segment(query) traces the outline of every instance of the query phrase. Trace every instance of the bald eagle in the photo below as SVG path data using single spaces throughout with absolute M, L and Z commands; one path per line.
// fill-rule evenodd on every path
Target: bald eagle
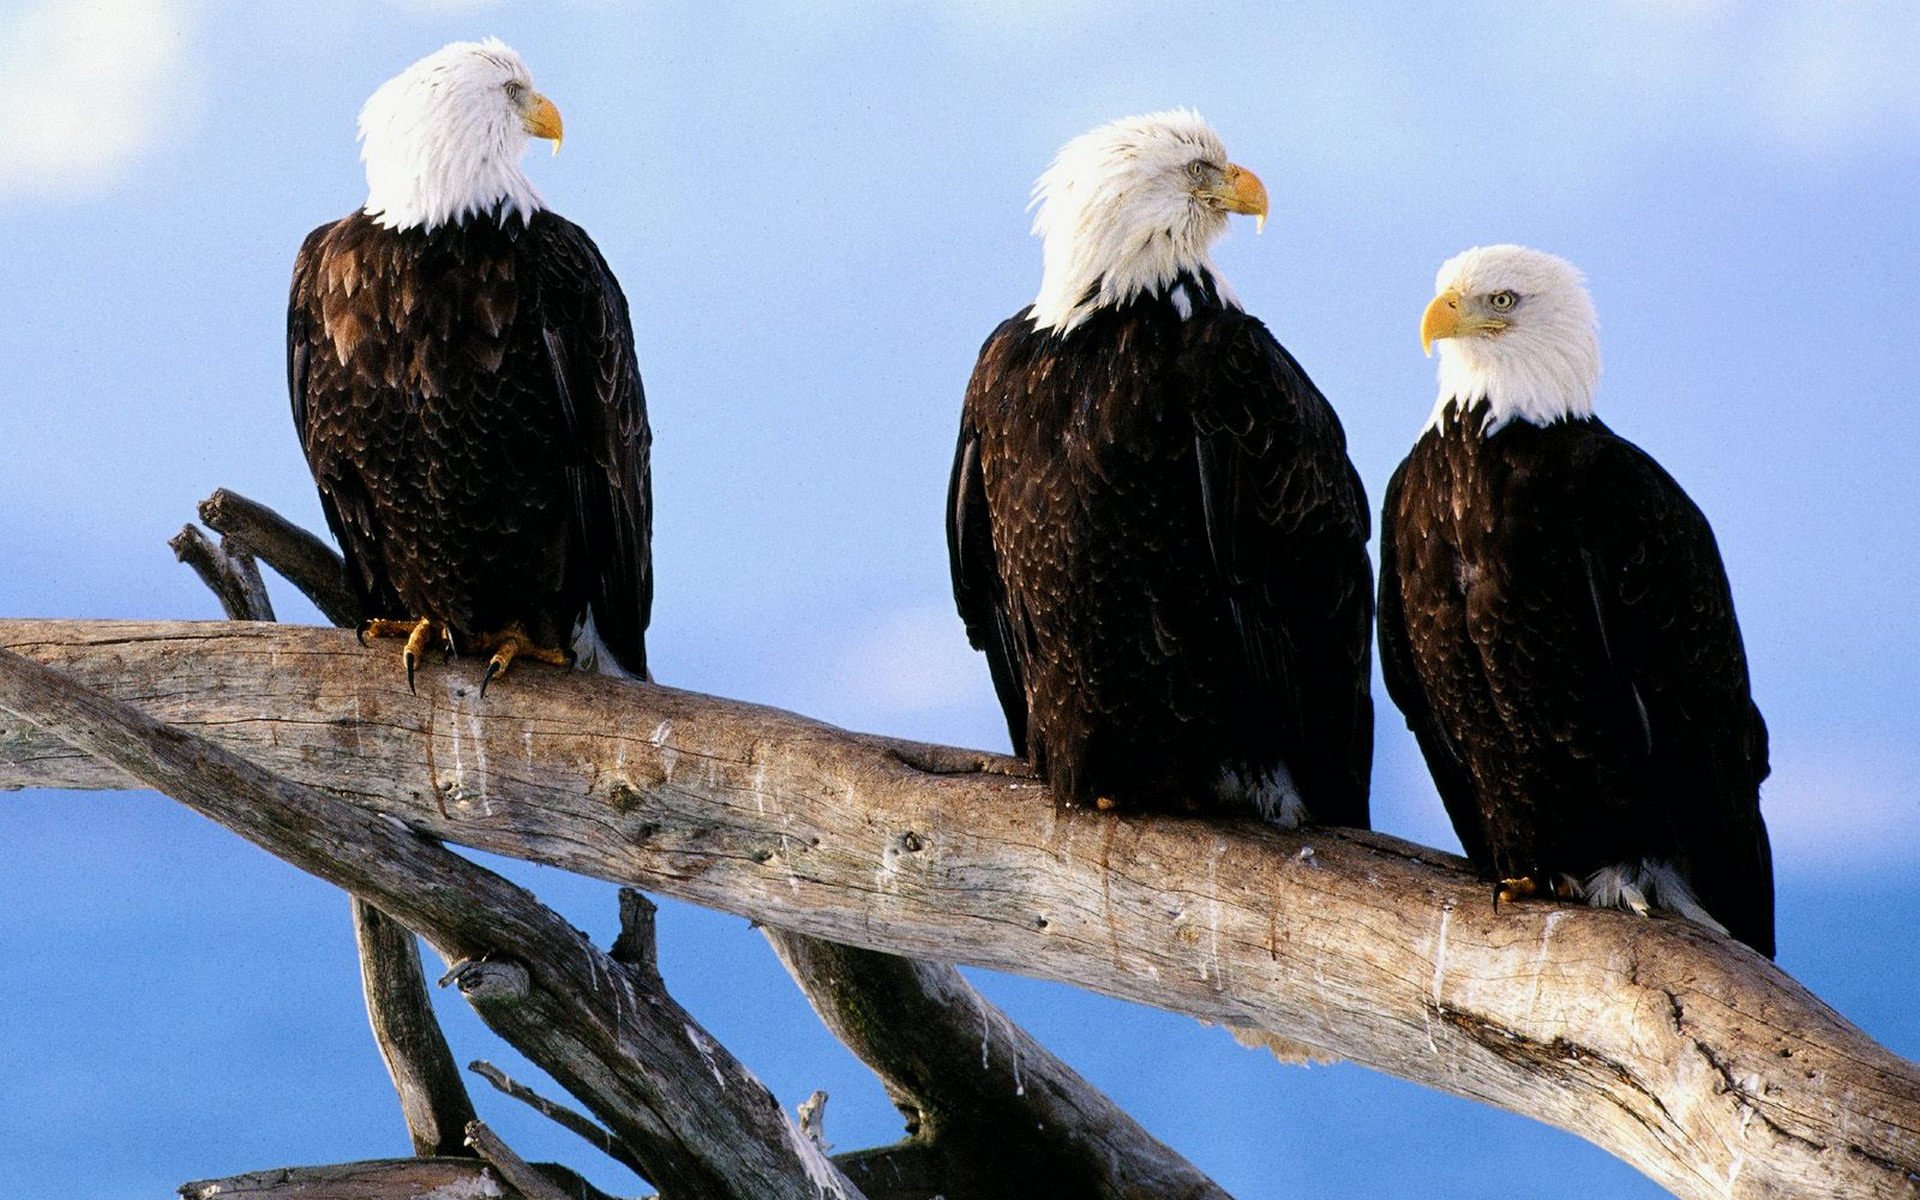
M 1230 162 L 1217 134 L 1193 112 L 1173 111 L 1115 121 L 1068 142 L 1034 188 L 1046 265 L 1036 301 L 999 326 L 984 345 L 967 389 L 949 493 L 949 554 L 956 601 L 973 646 L 985 652 L 1013 742 L 1063 804 L 1256 813 L 1273 822 L 1365 826 L 1371 758 L 1369 509 L 1334 412 L 1294 358 L 1238 303 L 1208 254 L 1232 212 L 1265 218 L 1268 197 L 1256 175 Z
M 548 210 L 518 162 L 529 136 L 561 141 L 562 120 L 515 51 L 492 39 L 445 46 L 378 88 L 359 114 L 369 198 L 360 210 L 309 234 L 296 258 L 288 314 L 288 371 L 295 424 L 350 580 L 369 619 L 362 634 L 402 637 L 409 687 L 421 652 L 430 644 L 490 656 L 482 688 L 517 657 L 645 677 L 644 637 L 651 601 L 649 430 L 625 298 L 587 233 Z
M 1440 342 L 1439 399 L 1421 436 L 1388 485 L 1382 524 L 1379 615 L 1381 658 L 1389 694 L 1407 717 L 1468 856 L 1496 882 L 1495 900 L 1545 893 L 1642 911 L 1655 906 L 1722 930 L 1771 957 L 1774 948 L 1771 858 L 1757 792 L 1768 771 L 1767 728 L 1751 698 L 1747 665 L 1727 579 L 1709 523 L 1679 485 L 1648 455 L 1610 430 L 1591 412 L 1600 366 L 1594 311 L 1577 270 L 1557 257 L 1515 245 L 1469 249 L 1443 265 L 1420 331 L 1424 346 Z

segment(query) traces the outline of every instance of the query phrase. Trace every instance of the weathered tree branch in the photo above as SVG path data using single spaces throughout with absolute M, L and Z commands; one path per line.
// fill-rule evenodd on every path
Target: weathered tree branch
M 1123 1112 L 972 988 L 954 968 L 769 929 L 766 933 L 792 974 L 819 982 L 808 995 L 833 1033 L 880 1076 L 908 1121 L 908 1142 L 839 1160 L 853 1181 L 885 1177 L 879 1163 L 896 1161 L 907 1148 L 923 1150 L 946 1195 L 987 1198 L 1026 1195 L 1072 1200 L 1129 1195 L 1129 1185 L 1150 1172 L 1161 1200 L 1229 1200 L 1225 1192 L 1167 1148 L 1143 1136 L 1128 1136 L 1132 1123 Z
M 476 1119 L 469 1122 L 465 1131 L 467 1145 L 494 1168 L 505 1182 L 529 1200 L 570 1200 L 566 1193 L 538 1172 L 516 1153 L 483 1122 Z
M 229 619 L 271 621 L 274 615 L 264 583 L 252 556 L 243 548 L 225 540 L 218 548 L 195 526 L 187 525 L 168 542 L 178 561 L 189 566 L 213 592 Z
M 492 1063 L 482 1060 L 469 1062 L 469 1069 L 484 1078 L 503 1094 L 520 1101 L 551 1120 L 579 1136 L 600 1151 L 624 1165 L 637 1174 L 644 1175 L 644 1165 L 617 1138 L 583 1114 L 544 1096 L 509 1076 Z
M 366 1005 L 375 1039 L 397 1092 L 416 1155 L 458 1157 L 470 1153 L 465 1129 L 475 1118 L 474 1108 L 432 1008 L 425 986 L 415 933 L 376 907 L 357 897 L 352 899 L 352 915 Z
M 183 1200 L 418 1200 L 429 1197 L 497 1197 L 501 1200 L 523 1200 L 525 1194 L 506 1186 L 495 1169 L 476 1156 L 456 1158 L 421 1158 L 374 1160 L 314 1167 L 280 1168 L 185 1184 L 176 1190 Z M 540 1162 L 531 1168 L 570 1200 L 615 1200 L 566 1167 Z
M 415 935 L 370 904 L 353 897 L 351 911 L 366 1009 L 375 1041 L 396 1091 L 416 1156 L 468 1156 L 473 1153 L 464 1130 L 477 1117 L 434 1013 L 425 987 Z M 331 570 L 313 582 L 324 593 L 328 581 L 345 594 L 342 562 L 331 551 L 266 508 L 224 490 L 203 503 L 202 509 L 226 518 L 243 516 L 217 547 L 191 524 L 170 542 L 179 560 L 189 566 L 215 592 L 230 620 L 271 621 L 275 618 L 258 570 L 246 548 L 250 538 L 276 559 L 308 570 L 332 555 Z
M 481 701 L 471 664 L 427 665 L 413 697 L 386 656 L 364 653 L 347 634 L 276 626 L 0 621 L 0 641 L 285 774 L 453 841 L 650 889 L 851 945 L 1040 975 L 1219 1022 L 1270 1029 L 1379 1070 L 1534 1116 L 1603 1145 L 1683 1197 L 1907 1196 L 1920 1180 L 1920 1071 L 1869 1039 L 1758 955 L 1687 922 L 1528 902 L 1492 913 L 1482 884 L 1457 859 L 1382 835 L 1322 829 L 1287 834 L 1245 823 L 1055 811 L 1038 784 L 1015 774 L 925 772 L 926 749 L 748 705 L 655 687 L 530 669 Z M 21 723 L 0 723 L 0 785 L 126 786 L 121 770 L 85 764 Z
M 198 506 L 199 518 L 208 526 L 246 549 L 303 592 L 333 624 L 345 628 L 357 628 L 363 617 L 359 601 L 347 584 L 341 557 L 321 539 L 280 516 L 270 508 L 224 488 L 218 489 Z
M 1019 1193 L 1110 1200 L 1139 1196 L 1224 1196 L 1217 1187 L 1043 1049 L 1003 1015 L 988 1016 L 986 1003 L 950 969 L 768 929 L 793 979 L 835 1032 L 859 1031 L 850 1046 L 877 1072 L 911 1124 L 910 1142 L 838 1158 L 867 1189 L 941 1195 L 950 1200 L 996 1200 Z M 327 612 L 358 612 L 340 559 L 324 544 L 264 506 L 222 488 L 199 506 L 202 518 L 228 535 L 223 543 L 253 548 Z M 622 934 L 609 953 L 635 970 L 639 986 L 659 988 L 652 932 L 653 906 L 636 890 L 621 894 Z M 970 1070 L 974 1024 L 991 1019 L 1003 1026 L 1002 1041 L 1015 1048 L 1010 1077 L 1004 1061 Z M 465 1123 L 435 1122 L 409 1094 L 402 1069 L 395 1068 L 390 1036 L 380 1038 L 415 1136 Z M 923 754 L 927 770 L 978 770 L 979 755 L 946 756 L 940 747 Z M 1023 1052 L 1045 1085 L 1029 1099 L 1018 1076 Z M 907 1064 L 955 1064 L 961 1075 L 947 1080 Z M 391 974 L 391 968 L 363 958 L 363 974 Z M 369 1009 L 378 1036 L 383 1017 L 369 990 Z M 228 617 L 251 619 L 250 611 L 228 604 Z M 423 1055 L 435 1069 L 450 1055 Z
M 0 707 L 168 794 L 298 866 L 377 905 L 426 937 L 455 965 L 452 975 L 484 1021 L 584 1101 L 646 1164 L 648 1177 L 673 1200 L 793 1200 L 800 1197 L 858 1200 L 859 1193 L 782 1115 L 770 1093 L 669 998 L 659 992 L 642 998 L 627 971 L 518 886 L 460 857 L 401 823 L 356 809 L 307 787 L 288 782 L 203 738 L 182 732 L 11 651 L 0 651 Z

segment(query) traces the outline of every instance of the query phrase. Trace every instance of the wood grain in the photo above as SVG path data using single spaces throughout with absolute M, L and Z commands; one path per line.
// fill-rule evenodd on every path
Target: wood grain
M 789 713 L 659 687 L 529 669 L 481 700 L 472 663 L 429 664 L 413 697 L 388 654 L 365 651 L 339 631 L 233 624 L 2 621 L 0 642 L 294 779 L 445 839 L 646 888 L 849 945 L 1047 977 L 1213 1021 L 1268 1030 L 1388 1073 L 1536 1117 L 1606 1147 L 1682 1197 L 1920 1195 L 1920 1071 L 1875 1043 L 1757 954 L 1684 921 L 1526 902 L 1492 913 L 1484 886 L 1458 859 L 1383 835 L 1330 830 L 1284 833 L 1245 823 L 1059 811 L 1005 758 L 845 732 Z M 20 723 L 0 720 L 0 786 L 127 786 L 117 770 L 85 762 Z

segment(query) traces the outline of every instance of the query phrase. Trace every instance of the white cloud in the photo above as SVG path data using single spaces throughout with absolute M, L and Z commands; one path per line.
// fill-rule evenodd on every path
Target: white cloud
M 1909 867 L 1920 858 L 1920 799 L 1912 785 L 1916 762 L 1890 748 L 1818 746 L 1775 745 L 1770 756 L 1774 771 L 1761 792 L 1778 874 L 1857 872 L 1889 867 Z
M 1908 50 L 1920 36 L 1920 9 L 1903 0 L 1870 0 L 1841 4 L 1812 0 L 1756 5 L 1674 0 L 1623 0 L 1584 37 L 1570 37 L 1557 8 L 1536 7 L 1519 34 L 1544 70 L 1534 82 L 1596 89 L 1589 102 L 1576 107 L 1584 138 L 1623 149 L 1688 128 L 1710 132 L 1725 142 L 1791 155 L 1858 150 L 1882 138 L 1909 138 L 1920 131 L 1920 88 L 1915 88 Z
M 877 714 L 910 714 L 965 705 L 987 689 L 988 669 L 984 658 L 969 648 L 961 622 L 951 609 L 923 606 L 882 613 L 855 635 L 840 659 L 835 673 L 844 698 L 861 709 Z
M 1773 68 L 1750 69 L 1744 74 L 1750 107 L 1762 126 L 1784 147 L 1817 150 L 1858 142 L 1879 134 L 1910 135 L 1920 130 L 1920 86 L 1916 86 L 1911 50 L 1920 39 L 1920 10 L 1907 2 L 1842 4 L 1803 3 L 1774 10 L 1762 33 L 1760 57 Z
M 132 162 L 178 136 L 196 107 L 203 81 L 188 57 L 200 6 L 193 0 L 31 0 L 0 17 L 0 78 L 6 79 L 10 112 L 0 127 L 0 195 L 26 193 L 69 197 L 94 192 L 111 184 Z

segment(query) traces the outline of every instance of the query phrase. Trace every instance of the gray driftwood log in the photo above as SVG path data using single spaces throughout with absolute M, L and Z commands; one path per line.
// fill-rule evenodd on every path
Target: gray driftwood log
M 1383 835 L 1329 830 L 1287 833 L 1241 823 L 1058 811 L 1009 759 L 846 732 L 779 711 L 669 689 L 530 669 L 481 701 L 472 663 L 429 664 L 413 697 L 390 662 L 336 631 L 234 624 L 0 621 L 0 642 L 293 778 L 445 839 L 646 888 L 852 945 L 1048 977 L 1218 1022 L 1267 1030 L 1401 1077 L 1511 1109 L 1575 1132 L 1628 1161 L 1682 1197 L 1893 1196 L 1920 1194 L 1920 1071 L 1875 1043 L 1758 955 L 1686 922 L 1535 903 L 1491 911 L 1484 886 L 1455 858 Z M 0 786 L 123 787 L 128 777 L 19 722 L 0 722 Z
M 454 967 L 449 974 L 484 1022 L 586 1103 L 635 1156 L 664 1195 L 681 1200 L 862 1200 L 818 1146 L 796 1129 L 761 1083 L 662 990 L 647 991 L 626 965 L 598 948 L 522 888 L 452 852 L 395 818 L 370 812 L 276 774 L 202 737 L 167 724 L 29 658 L 0 648 L 0 707 L 219 822 L 270 852 L 372 903 L 431 942 Z M 524 1164 L 469 1122 L 467 1141 L 505 1177 L 531 1181 Z
M 511 1200 L 515 1195 L 493 1167 L 478 1157 L 418 1157 L 407 1159 L 369 1160 L 346 1164 L 264 1170 L 215 1180 L 194 1181 L 176 1189 L 182 1200 L 394 1200 L 398 1197 L 475 1200 Z M 531 1167 L 571 1200 L 615 1200 L 566 1167 L 542 1162 Z
M 373 1035 L 396 1091 L 416 1156 L 468 1156 L 475 1153 L 465 1131 L 476 1115 L 427 995 L 415 934 L 372 905 L 354 897 L 351 912 L 366 1007 Z M 296 571 L 319 555 L 323 564 L 331 556 L 330 571 L 316 580 L 316 603 L 329 612 L 328 602 L 352 604 L 340 561 L 330 550 L 264 507 L 222 490 L 203 503 L 203 508 L 224 516 L 234 511 L 252 519 L 239 528 L 225 528 L 217 546 L 191 523 L 169 542 L 179 560 L 190 567 L 215 594 L 230 620 L 267 621 L 276 620 L 251 549 L 256 542 L 277 559 L 289 562 Z
M 952 966 L 922 963 L 764 927 L 792 976 L 827 1024 L 877 1073 L 907 1119 L 908 1137 L 892 1146 L 843 1154 L 835 1160 L 872 1200 L 940 1195 L 950 1200 L 1004 1200 L 1029 1194 L 1055 1200 L 1226 1200 L 1217 1185 L 1158 1141 L 961 980 Z M 370 1019 L 401 1099 L 417 1153 L 467 1153 L 466 1141 L 448 1145 L 450 1131 L 462 1129 L 473 1114 L 420 987 L 417 957 L 379 910 L 356 899 L 354 910 Z M 190 524 L 171 545 L 220 598 L 229 618 L 272 620 L 263 590 L 230 598 L 230 578 L 260 578 L 252 554 L 269 563 L 339 625 L 351 626 L 360 612 L 338 554 L 266 506 L 221 488 L 198 507 L 201 518 L 224 536 L 217 548 Z M 609 954 L 633 969 L 637 988 L 664 991 L 653 958 L 652 906 L 637 890 L 622 889 L 622 935 Z M 494 1073 L 486 1076 L 644 1175 L 626 1147 L 592 1122 Z M 999 1052 L 971 1066 L 977 1028 L 999 1029 Z

